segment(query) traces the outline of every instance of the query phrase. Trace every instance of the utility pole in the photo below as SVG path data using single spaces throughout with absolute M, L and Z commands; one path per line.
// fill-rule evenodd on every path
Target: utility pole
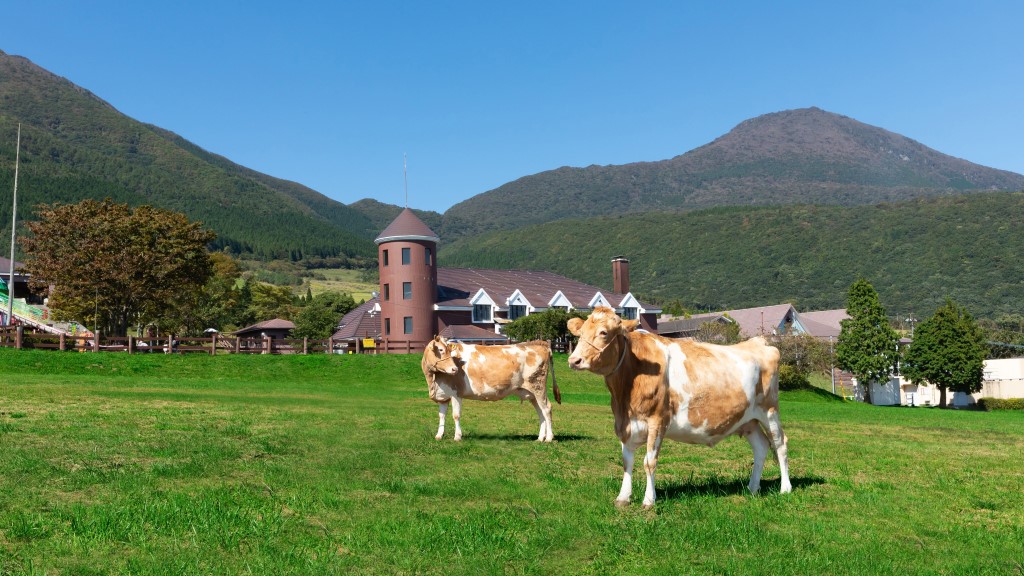
M 6 324 L 11 326 L 13 319 L 14 281 L 15 259 L 16 226 L 17 208 L 17 199 L 18 177 L 20 158 L 20 137 L 21 125 L 19 122 L 17 133 L 16 158 L 12 214 L 12 226 L 8 292 L 8 308 L 6 318 Z

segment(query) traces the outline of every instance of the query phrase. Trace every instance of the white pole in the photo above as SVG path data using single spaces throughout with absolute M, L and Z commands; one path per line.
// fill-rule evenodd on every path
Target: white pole
M 12 323 L 13 314 L 15 255 L 16 223 L 17 199 L 18 173 L 20 158 L 20 135 L 21 125 L 19 122 L 18 126 L 16 152 L 16 164 L 14 178 L 14 186 L 12 216 L 12 225 L 10 263 L 8 289 L 8 307 L 6 319 L 7 326 Z

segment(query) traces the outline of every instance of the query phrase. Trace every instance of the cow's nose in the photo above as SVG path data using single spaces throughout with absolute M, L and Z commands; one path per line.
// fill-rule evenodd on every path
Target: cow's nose
M 580 366 L 582 362 L 582 358 L 578 357 L 569 357 L 568 361 L 571 367 L 577 368 Z

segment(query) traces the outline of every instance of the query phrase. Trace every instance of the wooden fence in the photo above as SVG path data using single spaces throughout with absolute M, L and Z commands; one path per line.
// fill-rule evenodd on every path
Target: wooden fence
M 421 354 L 428 341 L 386 339 L 379 341 L 357 341 L 276 338 L 266 337 L 241 338 L 216 334 L 208 337 L 146 337 L 74 336 L 36 331 L 20 326 L 0 327 L 0 348 L 33 349 L 91 352 L 163 353 L 250 354 L 320 354 L 327 353 L 350 354 Z M 555 352 L 567 352 L 571 350 L 570 342 L 557 340 L 551 343 Z M 468 344 L 494 344 L 490 341 L 461 340 Z

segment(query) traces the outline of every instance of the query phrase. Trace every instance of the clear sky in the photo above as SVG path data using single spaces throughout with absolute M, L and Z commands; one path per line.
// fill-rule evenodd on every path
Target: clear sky
M 721 136 L 745 119 L 775 111 L 815 106 L 905 135 L 937 150 L 987 166 L 1024 173 L 1024 3 L 1019 0 L 907 1 L 673 1 L 355 2 L 180 0 L 169 2 L 94 0 L 7 0 L 0 9 L 0 50 L 27 58 L 89 90 L 132 118 L 169 129 L 202 147 L 255 170 L 304 184 L 345 204 L 367 197 L 403 205 L 403 153 L 408 155 L 409 205 L 441 212 L 460 201 L 526 175 L 560 167 L 661 160 L 679 155 Z

